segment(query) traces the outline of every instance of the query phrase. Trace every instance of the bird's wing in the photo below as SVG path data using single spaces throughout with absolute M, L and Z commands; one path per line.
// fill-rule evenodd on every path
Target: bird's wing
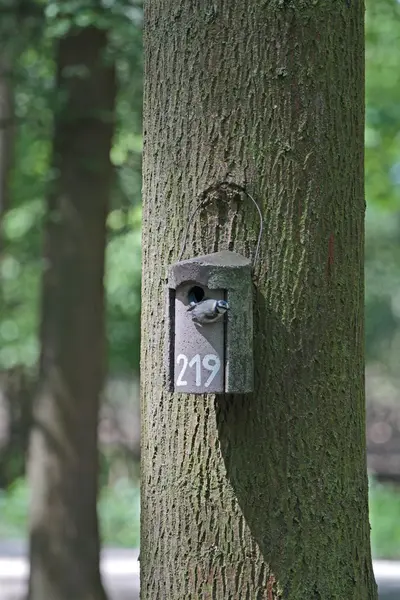
M 211 319 L 216 317 L 217 315 L 218 317 L 218 313 L 211 309 L 208 310 L 204 312 L 204 317 L 207 319 Z
M 223 315 L 218 313 L 216 313 L 218 314 L 209 312 L 203 315 L 203 319 L 206 321 L 212 322 L 217 320 Z
M 193 315 L 193 319 L 200 317 L 201 319 L 210 321 L 210 322 L 214 320 L 219 316 L 214 309 L 214 305 L 212 303 L 211 306 L 207 309 L 205 308 L 203 303 L 202 305 L 199 304 L 194 307 Z M 199 307 L 199 310 L 196 310 L 197 307 Z

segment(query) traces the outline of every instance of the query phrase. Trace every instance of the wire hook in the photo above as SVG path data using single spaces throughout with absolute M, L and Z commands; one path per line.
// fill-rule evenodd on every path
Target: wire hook
M 187 238 L 190 226 L 196 214 L 209 200 L 209 193 L 220 189 L 224 186 L 244 194 L 252 201 L 257 210 L 260 220 L 260 228 L 254 257 L 252 263 L 253 269 L 258 259 L 263 229 L 263 219 L 260 207 L 252 195 L 242 186 L 238 184 L 226 181 L 223 181 L 212 185 L 207 188 L 200 194 L 199 199 L 200 201 L 198 205 L 192 212 L 190 216 L 185 230 L 183 243 L 181 249 L 178 259 L 179 262 L 181 260 L 186 247 Z

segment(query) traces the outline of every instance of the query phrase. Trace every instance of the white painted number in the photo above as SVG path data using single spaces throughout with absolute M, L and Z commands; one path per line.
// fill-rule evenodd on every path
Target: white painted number
M 220 360 L 218 356 L 211 354 L 207 354 L 203 359 L 203 365 L 205 369 L 211 371 L 209 377 L 205 383 L 205 387 L 209 387 L 209 386 L 217 374 L 220 368 Z
M 181 371 L 178 377 L 176 385 L 179 386 L 183 386 L 187 385 L 187 381 L 184 381 L 182 378 L 187 367 L 188 361 L 187 357 L 183 354 L 179 354 L 177 358 L 177 364 L 178 364 L 183 361 L 183 366 Z
M 196 385 L 197 387 L 201 386 L 201 362 L 200 355 L 196 354 L 189 363 L 189 367 L 191 367 L 196 364 Z
M 202 384 L 202 378 L 201 365 L 205 370 L 211 372 L 204 384 L 205 387 L 208 388 L 220 370 L 221 364 L 219 357 L 213 354 L 206 354 L 202 361 L 199 354 L 197 354 L 189 361 L 185 354 L 178 354 L 176 361 L 178 365 L 182 363 L 182 368 L 178 376 L 176 384 L 178 386 L 187 386 L 187 381 L 183 379 L 186 370 L 188 366 L 191 367 L 195 366 L 196 369 L 195 374 L 195 385 L 200 388 Z

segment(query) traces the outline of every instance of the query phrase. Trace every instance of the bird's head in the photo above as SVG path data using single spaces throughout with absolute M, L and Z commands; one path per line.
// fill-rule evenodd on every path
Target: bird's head
M 228 302 L 224 300 L 218 300 L 216 305 L 216 309 L 219 314 L 223 314 L 230 309 Z

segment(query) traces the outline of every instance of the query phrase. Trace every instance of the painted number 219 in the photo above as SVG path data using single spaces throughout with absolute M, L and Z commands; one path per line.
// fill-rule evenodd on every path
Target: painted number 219
M 182 362 L 182 367 L 177 379 L 176 386 L 186 386 L 188 382 L 183 379 L 187 367 L 191 368 L 195 365 L 195 383 L 199 388 L 202 384 L 202 371 L 201 366 L 209 372 L 209 375 L 204 384 L 205 388 L 209 387 L 220 369 L 221 363 L 219 357 L 214 354 L 206 354 L 201 361 L 201 356 L 197 354 L 189 361 L 186 355 L 180 353 L 176 359 L 179 366 Z

